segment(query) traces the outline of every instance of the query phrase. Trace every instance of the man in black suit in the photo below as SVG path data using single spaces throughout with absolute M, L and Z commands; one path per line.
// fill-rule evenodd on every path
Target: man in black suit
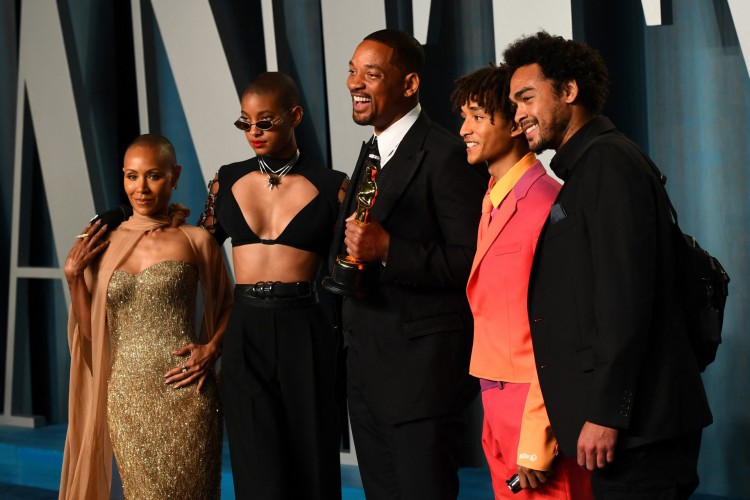
M 358 181 L 362 175 L 367 147 L 364 143 L 337 229 L 339 244 L 333 250 L 344 250 L 361 261 L 372 261 L 378 275 L 366 298 L 345 298 L 343 305 L 343 327 L 348 350 L 348 399 L 352 430 L 365 492 L 369 499 L 455 499 L 458 493 L 457 462 L 461 413 L 477 393 L 478 383 L 467 374 L 474 325 L 464 292 L 475 248 L 476 235 L 487 178 L 482 169 L 467 164 L 464 144 L 453 134 L 430 121 L 419 105 L 420 74 L 425 61 L 422 47 L 411 35 L 395 30 L 383 30 L 370 34 L 359 44 L 349 64 L 347 84 L 352 96 L 354 122 L 372 126 L 377 140 L 381 166 L 376 177 L 378 193 L 365 226 L 353 220 Z
M 647 157 L 600 113 L 608 92 L 608 74 L 599 54 L 583 44 L 542 33 L 515 41 L 503 54 L 513 71 L 509 95 L 517 107 L 516 117 L 533 151 L 556 150 L 550 167 L 565 183 L 553 206 L 538 243 L 530 281 L 528 305 L 537 371 L 552 427 L 563 453 L 578 457 L 579 465 L 592 471 L 592 486 L 595 498 L 687 498 L 698 484 L 697 463 L 702 430 L 712 419 L 698 367 L 686 333 L 684 313 L 678 295 L 674 244 L 668 200 Z

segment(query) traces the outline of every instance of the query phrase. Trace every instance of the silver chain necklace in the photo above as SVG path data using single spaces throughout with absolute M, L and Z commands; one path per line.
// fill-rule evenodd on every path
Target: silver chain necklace
M 287 174 L 296 163 L 300 155 L 299 149 L 297 149 L 294 157 L 288 162 L 277 170 L 271 169 L 262 156 L 258 156 L 258 161 L 261 172 L 267 176 L 267 186 L 269 191 L 279 186 L 283 177 Z

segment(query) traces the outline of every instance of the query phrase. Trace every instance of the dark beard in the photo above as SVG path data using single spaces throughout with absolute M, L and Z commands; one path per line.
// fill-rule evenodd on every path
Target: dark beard
M 540 153 L 546 150 L 557 150 L 563 137 L 569 125 L 570 118 L 564 114 L 559 107 L 555 107 L 552 117 L 552 120 L 547 127 L 543 130 L 537 120 L 536 124 L 539 129 L 539 139 L 536 145 L 530 146 L 530 150 L 535 153 Z
M 540 140 L 532 147 L 530 144 L 530 149 L 533 153 L 538 154 L 549 149 L 556 149 L 546 137 L 542 137 L 540 133 Z
M 352 114 L 352 118 L 355 123 L 359 125 L 372 125 L 373 119 L 372 113 L 368 114 L 358 114 L 354 112 Z

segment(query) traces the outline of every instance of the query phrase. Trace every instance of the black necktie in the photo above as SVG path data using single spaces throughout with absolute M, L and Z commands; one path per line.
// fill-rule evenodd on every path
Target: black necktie
M 368 148 L 368 152 L 367 153 L 368 157 L 367 161 L 371 162 L 375 167 L 379 170 L 381 166 L 381 159 L 378 146 L 377 140 L 377 136 L 374 136 Z

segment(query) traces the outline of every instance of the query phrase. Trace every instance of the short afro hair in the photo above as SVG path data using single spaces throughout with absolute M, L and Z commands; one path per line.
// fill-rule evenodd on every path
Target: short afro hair
M 278 98 L 282 106 L 286 109 L 290 109 L 298 106 L 300 102 L 299 91 L 297 86 L 293 79 L 287 74 L 279 72 L 264 72 L 256 76 L 245 88 L 242 93 L 242 99 L 247 93 L 252 93 L 260 95 L 267 94 L 275 94 Z
M 416 73 L 421 76 L 425 65 L 425 53 L 421 43 L 408 33 L 394 29 L 384 29 L 372 33 L 366 36 L 363 40 L 375 41 L 393 49 L 393 57 L 391 63 L 405 74 Z
M 144 134 L 137 137 L 130 143 L 127 149 L 128 150 L 134 147 L 145 147 L 157 150 L 161 161 L 166 161 L 172 168 L 176 165 L 176 154 L 173 144 L 164 136 L 152 133 L 150 134 Z
M 494 115 L 497 110 L 503 118 L 510 123 L 514 122 L 515 110 L 508 96 L 509 78 L 512 73 L 506 65 L 495 66 L 492 62 L 489 66 L 460 77 L 455 81 L 456 87 L 451 96 L 453 111 L 458 112 L 462 106 L 470 101 L 475 101 L 490 117 L 490 121 L 494 125 Z
M 540 66 L 544 77 L 552 81 L 556 92 L 561 93 L 563 82 L 575 80 L 578 86 L 578 100 L 590 112 L 594 114 L 600 113 L 606 101 L 609 89 L 609 82 L 607 69 L 599 52 L 583 43 L 572 40 L 567 40 L 560 36 L 553 36 L 543 30 L 533 35 L 519 38 L 506 48 L 503 54 L 505 62 L 510 68 L 511 74 L 520 67 L 537 63 Z

